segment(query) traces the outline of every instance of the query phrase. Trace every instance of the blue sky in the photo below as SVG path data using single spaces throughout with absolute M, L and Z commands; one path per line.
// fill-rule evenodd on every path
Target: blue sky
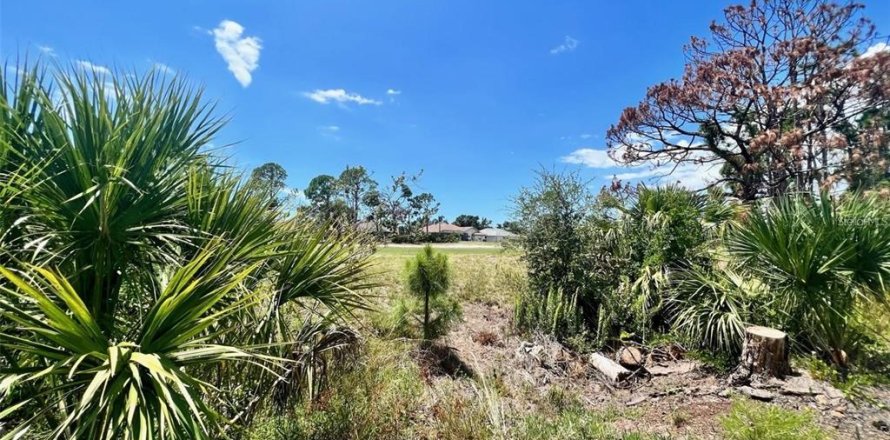
M 578 169 L 598 186 L 629 170 L 611 168 L 598 151 L 605 149 L 604 134 L 624 107 L 635 104 L 650 85 L 682 74 L 682 47 L 691 35 L 706 35 L 710 20 L 721 17 L 724 1 L 489 1 L 469 0 L 196 1 L 111 2 L 29 0 L 0 4 L 0 52 L 7 61 L 23 54 L 42 55 L 66 63 L 85 61 L 103 67 L 145 70 L 159 64 L 206 87 L 206 92 L 231 119 L 216 144 L 238 143 L 225 151 L 245 170 L 272 160 L 287 168 L 290 186 L 301 188 L 317 173 L 337 174 L 347 165 L 365 165 L 381 183 L 399 172 L 424 172 L 419 187 L 434 194 L 442 204 L 441 213 L 450 218 L 462 213 L 482 215 L 500 221 L 509 218 L 511 196 L 532 182 L 536 168 Z M 890 30 L 890 2 L 870 0 L 866 12 L 884 35 Z

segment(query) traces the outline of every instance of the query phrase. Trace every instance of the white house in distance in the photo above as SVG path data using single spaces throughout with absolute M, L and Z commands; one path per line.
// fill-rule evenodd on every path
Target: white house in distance
M 497 228 L 486 228 L 477 232 L 472 235 L 474 241 L 497 242 L 517 237 L 517 234 L 515 234 L 506 230 Z

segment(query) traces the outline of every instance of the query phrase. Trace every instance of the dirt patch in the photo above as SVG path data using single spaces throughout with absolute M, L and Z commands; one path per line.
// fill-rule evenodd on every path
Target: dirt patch
M 679 437 L 716 438 L 720 431 L 719 417 L 727 413 L 733 398 L 746 398 L 740 390 L 729 386 L 728 378 L 715 374 L 696 361 L 685 359 L 675 351 L 656 353 L 657 357 L 647 359 L 648 372 L 642 372 L 626 383 L 618 385 L 609 384 L 580 356 L 552 340 L 542 336 L 529 339 L 515 333 L 511 326 L 512 309 L 495 304 L 470 303 L 464 305 L 463 322 L 456 325 L 442 341 L 474 372 L 496 381 L 506 403 L 514 412 L 531 413 L 551 404 L 555 390 L 576 395 L 587 409 L 620 413 L 613 425 L 620 430 L 632 430 L 666 434 Z M 890 412 L 879 409 L 880 404 L 890 408 L 890 391 L 876 389 L 877 402 L 851 402 L 829 385 L 805 377 L 780 383 L 753 383 L 751 388 L 769 395 L 769 404 L 795 409 L 813 409 L 817 415 L 820 423 L 834 432 L 838 438 L 890 438 L 890 433 L 882 431 L 884 423 L 890 422 Z

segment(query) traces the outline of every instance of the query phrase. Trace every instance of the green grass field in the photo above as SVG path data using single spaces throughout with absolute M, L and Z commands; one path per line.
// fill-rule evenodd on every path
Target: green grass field
M 508 249 L 496 244 L 475 243 L 471 244 L 456 243 L 454 244 L 433 244 L 433 248 L 448 255 L 498 255 L 506 253 L 514 253 L 513 249 Z M 424 245 L 382 245 L 377 247 L 376 253 L 381 256 L 415 256 Z

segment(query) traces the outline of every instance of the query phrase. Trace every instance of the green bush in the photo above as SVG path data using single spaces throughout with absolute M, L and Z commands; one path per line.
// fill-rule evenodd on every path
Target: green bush
M 656 333 L 669 331 L 668 318 L 665 308 L 674 280 L 672 275 L 682 268 L 710 266 L 708 246 L 714 236 L 714 232 L 727 216 L 725 206 L 715 194 L 710 197 L 696 194 L 674 185 L 652 188 L 640 184 L 635 188 L 627 188 L 617 191 L 604 191 L 599 198 L 599 209 L 596 223 L 598 231 L 592 244 L 593 252 L 601 255 L 602 266 L 595 271 L 604 274 L 601 291 L 603 308 L 598 327 L 598 339 L 602 342 L 625 335 L 630 335 L 641 342 L 646 342 Z
M 514 313 L 514 321 L 518 327 L 526 330 L 537 331 L 556 336 L 560 340 L 567 341 L 579 337 L 584 337 L 587 332 L 586 327 L 577 304 L 577 295 L 568 296 L 559 291 L 550 290 L 543 296 L 530 290 L 518 297 Z
M 832 438 L 819 427 L 812 412 L 788 410 L 777 406 L 746 401 L 737 401 L 732 404 L 730 413 L 721 418 L 724 438 L 731 440 L 825 440 Z
M 380 335 L 388 338 L 397 337 L 413 339 L 419 339 L 424 337 L 424 301 L 414 296 L 399 295 L 391 301 L 389 306 L 371 316 L 372 324 Z M 429 303 L 430 319 L 426 327 L 430 339 L 444 335 L 452 324 L 460 319 L 462 314 L 460 304 L 457 300 L 449 296 L 439 296 L 431 299 Z
M 886 305 L 888 288 L 886 282 L 890 277 L 890 206 L 876 197 L 849 193 L 838 200 L 824 194 L 816 199 L 806 196 L 792 196 L 771 202 L 759 209 L 752 209 L 744 220 L 731 233 L 728 242 L 729 254 L 738 259 L 747 275 L 760 278 L 768 287 L 773 296 L 772 307 L 779 312 L 772 319 L 774 325 L 787 331 L 800 349 L 817 351 L 839 368 L 846 369 L 849 360 L 859 357 L 869 336 L 862 327 L 854 325 L 859 305 L 868 300 Z
M 573 174 L 564 175 L 541 172 L 534 187 L 524 189 L 517 199 L 516 215 L 524 232 L 520 242 L 528 268 L 530 291 L 519 299 L 516 322 L 522 328 L 548 331 L 563 339 L 582 333 L 590 335 L 601 344 L 626 334 L 644 342 L 656 332 L 669 331 L 668 318 L 664 309 L 671 287 L 671 274 L 683 267 L 709 266 L 710 262 L 708 245 L 733 211 L 716 196 L 702 196 L 675 186 L 652 188 L 643 186 L 605 190 L 596 199 L 587 191 L 586 184 Z
M 594 255 L 587 250 L 589 209 L 593 199 L 586 188 L 586 184 L 575 174 L 564 175 L 542 171 L 538 175 L 534 186 L 522 189 L 516 200 L 516 216 L 524 232 L 519 241 L 528 273 L 529 291 L 519 297 L 517 308 L 517 324 L 525 330 L 559 328 L 563 337 L 582 329 L 582 325 L 567 325 L 566 317 L 577 322 L 596 322 L 599 305 L 596 277 L 592 271 Z
M 717 268 L 690 268 L 681 271 L 676 275 L 666 307 L 669 314 L 674 333 L 680 336 L 692 346 L 730 355 L 740 354 L 746 324 L 755 319 L 755 303 L 768 301 L 766 287 L 756 279 L 746 276 L 729 267 Z

